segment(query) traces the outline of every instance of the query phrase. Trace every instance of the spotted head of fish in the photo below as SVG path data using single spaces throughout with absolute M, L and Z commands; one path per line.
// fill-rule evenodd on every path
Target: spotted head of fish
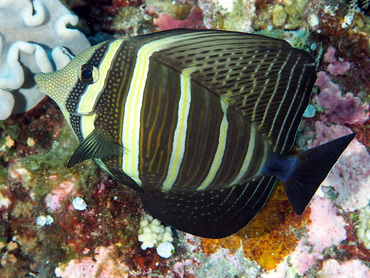
M 37 73 L 34 78 L 39 91 L 47 95 L 55 101 L 67 119 L 69 118 L 66 104 L 72 90 L 79 80 L 84 80 L 87 82 L 96 80 L 98 77 L 98 71 L 93 69 L 92 67 L 84 66 L 100 45 L 98 45 L 86 49 L 75 57 L 63 68 L 57 71 L 46 73 Z

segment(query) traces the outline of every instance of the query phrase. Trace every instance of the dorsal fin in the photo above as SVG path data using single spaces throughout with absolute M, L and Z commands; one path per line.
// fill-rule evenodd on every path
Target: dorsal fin
M 309 102 L 310 94 L 316 78 L 314 59 L 306 52 L 292 47 L 285 41 L 259 35 L 213 30 L 186 30 L 182 29 L 156 33 L 152 36 L 139 37 L 135 38 L 140 44 L 169 37 L 174 35 L 178 35 L 177 39 L 163 40 L 164 43 L 170 43 L 171 47 L 164 47 L 151 55 L 151 59 L 169 67 L 180 73 L 186 68 L 193 68 L 191 75 L 192 79 L 227 101 L 234 109 L 238 111 L 249 121 L 253 122 L 259 130 L 268 138 L 272 150 L 278 153 L 283 153 L 289 151 L 293 145 L 298 125 Z

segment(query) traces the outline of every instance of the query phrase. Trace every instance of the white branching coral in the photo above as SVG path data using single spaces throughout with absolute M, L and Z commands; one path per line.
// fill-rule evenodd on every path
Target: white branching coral
M 49 72 L 63 67 L 70 61 L 70 55 L 64 47 L 67 47 L 74 55 L 91 45 L 83 34 L 77 30 L 68 28 L 68 24 L 75 26 L 78 22 L 78 17 L 74 15 L 64 6 L 57 0 L 0 0 L 0 98 L 0 120 L 4 120 L 12 113 L 18 113 L 26 111 L 34 107 L 44 96 L 36 88 L 33 78 L 34 74 L 40 72 Z
M 144 215 L 143 216 L 140 222 L 140 226 L 138 238 L 139 241 L 142 242 L 141 249 L 145 250 L 148 248 L 152 248 L 158 245 L 163 242 L 173 242 L 172 232 L 170 227 L 165 227 L 160 223 L 158 219 L 154 219 L 151 215 Z

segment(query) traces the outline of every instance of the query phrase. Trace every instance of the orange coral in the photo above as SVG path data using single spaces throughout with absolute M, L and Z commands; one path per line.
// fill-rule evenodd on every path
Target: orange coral
M 272 270 L 291 252 L 295 249 L 298 241 L 294 232 L 299 229 L 308 222 L 310 212 L 310 208 L 306 209 L 303 215 L 299 216 L 294 213 L 284 192 L 282 185 L 278 183 L 277 187 L 267 202 L 265 206 L 253 220 L 245 227 L 237 233 L 231 236 L 221 239 L 208 239 L 202 238 L 200 243 L 205 254 L 209 255 L 216 252 L 219 247 L 227 248 L 233 253 L 239 248 L 241 243 L 246 256 L 255 261 L 265 270 Z

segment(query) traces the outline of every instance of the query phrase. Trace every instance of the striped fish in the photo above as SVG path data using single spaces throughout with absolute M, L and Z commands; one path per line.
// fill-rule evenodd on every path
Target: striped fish
M 215 238 L 224 237 L 234 233 L 246 225 L 264 205 L 278 179 L 283 183 L 290 203 L 297 214 L 302 214 L 317 189 L 356 134 L 349 135 L 294 156 L 287 155 L 293 146 L 298 126 L 309 100 L 316 77 L 314 61 L 307 52 L 293 48 L 285 41 L 252 34 L 211 30 L 189 30 L 179 29 L 130 38 L 107 41 L 87 49 L 76 56 L 64 69 L 51 73 L 41 73 L 34 76 L 40 91 L 48 95 L 57 103 L 81 144 L 71 158 L 67 166 L 71 167 L 87 159 L 93 159 L 101 168 L 118 181 L 139 192 L 145 209 L 155 217 L 180 230 L 204 237 Z

